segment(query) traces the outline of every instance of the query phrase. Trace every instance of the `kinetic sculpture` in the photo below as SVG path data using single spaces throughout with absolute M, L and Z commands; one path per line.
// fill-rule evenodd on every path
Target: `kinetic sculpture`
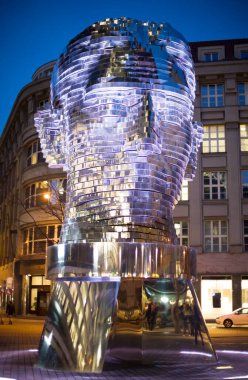
M 196 262 L 195 253 L 192 249 L 178 245 L 172 218 L 172 210 L 180 194 L 183 178 L 192 179 L 196 168 L 197 151 L 202 138 L 202 126 L 192 122 L 195 93 L 195 77 L 191 54 L 185 39 L 167 23 L 144 22 L 126 18 L 117 18 L 95 23 L 73 39 L 58 59 L 52 76 L 50 106 L 37 112 L 35 120 L 44 156 L 50 167 L 63 167 L 67 174 L 67 196 L 65 218 L 59 245 L 49 247 L 47 259 L 47 277 L 56 281 L 40 345 L 39 365 L 51 368 L 98 372 L 102 370 L 104 363 L 113 360 L 131 360 L 156 363 L 185 360 L 185 354 L 190 353 L 189 358 L 216 359 L 191 281 L 195 274 Z

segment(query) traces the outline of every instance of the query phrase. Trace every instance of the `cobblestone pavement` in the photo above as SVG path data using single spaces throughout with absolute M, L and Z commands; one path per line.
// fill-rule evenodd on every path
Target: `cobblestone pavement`
M 133 379 L 150 379 L 154 380 L 159 379 L 175 380 L 182 379 L 192 380 L 221 379 L 225 380 L 234 379 L 248 379 L 248 337 L 238 338 L 237 345 L 218 343 L 218 336 L 213 338 L 219 359 L 219 363 L 209 364 L 186 364 L 155 366 L 110 365 L 105 367 L 103 373 L 99 374 L 86 373 L 85 374 L 48 370 L 42 369 L 35 367 L 38 353 L 37 348 L 43 325 L 43 320 L 14 319 L 13 325 L 8 325 L 6 319 L 4 325 L 0 325 L 0 380 L 7 380 L 11 379 L 20 380 L 42 380 L 46 379 L 55 380 L 81 380 L 85 379 L 94 380 Z M 231 333 L 235 334 L 234 328 Z

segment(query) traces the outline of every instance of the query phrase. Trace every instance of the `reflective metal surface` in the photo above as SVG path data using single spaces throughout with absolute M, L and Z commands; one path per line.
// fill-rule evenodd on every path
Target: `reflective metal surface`
M 191 281 L 183 279 L 155 278 L 144 279 L 131 277 L 121 279 L 119 289 L 119 282 L 95 281 L 62 281 L 56 283 L 40 345 L 39 366 L 55 369 L 64 369 L 88 372 L 101 372 L 105 363 L 128 361 L 146 364 L 151 363 L 161 363 L 166 364 L 184 362 L 214 361 L 216 357 L 199 306 Z M 119 296 L 116 302 L 117 290 Z
M 61 239 L 61 243 L 114 241 L 163 242 L 175 244 L 177 240 L 172 217 L 172 210 L 180 194 L 183 178 L 191 179 L 195 172 L 197 151 L 202 137 L 202 128 L 199 124 L 192 122 L 195 82 L 193 63 L 189 47 L 183 37 L 167 23 L 144 22 L 126 18 L 108 19 L 94 24 L 72 40 L 58 60 L 54 70 L 51 85 L 51 102 L 49 107 L 38 112 L 35 117 L 35 124 L 39 134 L 43 153 L 50 167 L 63 167 L 67 172 L 67 200 L 64 224 Z
M 45 159 L 50 167 L 63 167 L 67 172 L 67 193 L 65 219 L 59 245 L 48 248 L 47 275 L 56 282 L 40 345 L 39 365 L 56 369 L 60 368 L 88 372 L 100 372 L 106 361 L 130 360 L 148 363 L 166 363 L 184 360 L 216 360 L 191 282 L 196 273 L 196 257 L 193 249 L 178 246 L 172 215 L 172 211 L 180 195 L 183 178 L 192 179 L 196 168 L 196 158 L 203 131 L 201 125 L 192 121 L 195 85 L 194 67 L 189 47 L 184 38 L 167 23 L 146 22 L 125 18 L 103 20 L 92 25 L 72 40 L 58 59 L 52 77 L 50 106 L 36 113 L 35 122 Z
M 39 366 L 48 368 L 92 372 L 98 372 L 102 370 L 104 359 L 108 341 L 108 335 L 112 321 L 112 312 L 116 302 L 116 298 L 119 285 L 119 282 L 97 282 L 64 281 L 56 283 L 50 304 L 47 318 L 40 343 L 39 354 Z
M 210 341 L 206 325 L 202 317 L 198 302 L 191 281 L 182 279 L 147 279 L 127 278 L 121 280 L 117 304 L 117 308 L 114 314 L 106 361 L 133 361 L 145 363 L 170 363 L 208 361 L 213 361 L 216 357 Z
M 105 278 L 118 277 L 164 277 L 191 278 L 196 276 L 196 253 L 193 249 L 183 246 L 160 243 L 102 242 L 98 243 L 85 243 L 63 244 L 56 245 L 49 247 L 47 259 L 47 274 L 50 279 L 77 277 L 85 278 L 85 281 L 90 278 L 94 279 L 100 276 Z

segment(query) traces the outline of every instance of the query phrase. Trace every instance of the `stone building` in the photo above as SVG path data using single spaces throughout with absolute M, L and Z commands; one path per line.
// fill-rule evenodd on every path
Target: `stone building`
M 190 43 L 195 64 L 197 84 L 195 110 L 195 120 L 203 122 L 205 132 L 202 148 L 199 154 L 197 174 L 193 182 L 185 183 L 180 200 L 174 209 L 174 219 L 180 243 L 195 247 L 198 253 L 198 274 L 195 284 L 205 318 L 211 318 L 239 307 L 243 304 L 248 304 L 248 138 L 248 39 L 217 41 Z M 41 152 L 37 134 L 34 127 L 34 114 L 39 107 L 45 107 L 49 97 L 49 84 L 51 72 L 55 61 L 42 65 L 34 74 L 31 83 L 24 87 L 18 95 L 0 140 L 0 267 L 1 305 L 10 297 L 14 296 L 17 314 L 46 314 L 51 284 L 45 277 L 45 257 L 46 247 L 58 241 L 62 221 L 60 208 L 63 204 L 65 176 L 61 169 L 48 169 Z
M 195 64 L 197 84 L 195 110 L 195 120 L 200 120 L 204 127 L 204 137 L 201 154 L 199 155 L 197 175 L 193 182 L 189 184 L 187 197 L 187 187 L 182 195 L 182 200 L 176 207 L 174 211 L 174 217 L 179 233 L 181 242 L 195 247 L 198 253 L 198 275 L 196 286 L 201 304 L 204 317 L 211 318 L 237 308 L 248 301 L 248 262 L 247 258 L 248 244 L 248 136 L 248 39 L 232 40 L 190 43 Z
M 51 73 L 55 62 L 51 62 L 44 65 L 35 72 L 30 83 L 21 90 L 17 97 L 0 141 L 0 170 L 1 174 L 0 195 L 0 266 L 1 304 L 3 308 L 9 297 L 14 297 L 17 314 L 28 314 L 32 313 L 41 315 L 46 313 L 50 292 L 50 281 L 45 279 L 45 259 L 46 247 L 58 241 L 61 225 L 61 214 L 59 210 L 60 202 L 54 201 L 54 196 L 63 197 L 63 183 L 65 176 L 61 169 L 48 169 L 42 155 L 37 133 L 34 127 L 34 113 L 38 107 L 45 107 L 49 97 L 49 86 Z

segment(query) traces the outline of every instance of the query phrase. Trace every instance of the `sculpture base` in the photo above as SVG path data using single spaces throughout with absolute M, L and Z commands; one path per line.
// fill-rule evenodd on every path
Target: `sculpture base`
M 76 269 L 75 264 L 68 269 L 66 265 L 63 266 L 66 273 L 71 273 L 68 277 L 56 279 L 47 317 L 40 342 L 39 355 L 39 366 L 47 368 L 84 372 L 102 372 L 104 363 L 123 361 L 129 361 L 147 364 L 152 363 L 169 363 L 209 361 L 216 360 L 216 355 L 211 342 L 190 277 L 186 272 L 176 278 L 175 271 L 178 262 L 182 264 L 179 268 L 187 268 L 188 273 L 192 272 L 195 267 L 195 263 L 188 250 L 188 257 L 183 249 L 178 246 L 166 248 L 160 247 L 160 251 L 154 246 L 149 243 L 135 243 L 126 245 L 122 243 L 122 254 L 127 249 L 130 254 L 135 246 L 135 256 L 123 254 L 115 267 L 124 268 L 131 268 L 132 261 L 137 266 L 137 257 L 140 250 L 142 261 L 142 268 L 148 268 L 150 272 L 155 274 L 148 277 L 131 275 L 129 270 L 125 270 L 126 277 L 120 277 L 118 272 L 111 271 L 111 277 L 96 276 L 90 277 L 88 270 L 85 276 L 72 277 L 70 268 Z M 108 256 L 107 249 L 110 243 L 98 243 L 103 247 L 104 255 Z M 79 243 L 76 249 L 86 249 L 83 242 L 81 248 Z M 54 259 L 63 257 L 55 252 Z M 119 257 L 120 249 L 115 249 Z M 74 256 L 67 254 L 68 260 Z M 113 259 L 113 248 L 110 244 Z M 58 252 L 62 249 L 57 245 Z M 186 266 L 184 258 L 188 260 Z

